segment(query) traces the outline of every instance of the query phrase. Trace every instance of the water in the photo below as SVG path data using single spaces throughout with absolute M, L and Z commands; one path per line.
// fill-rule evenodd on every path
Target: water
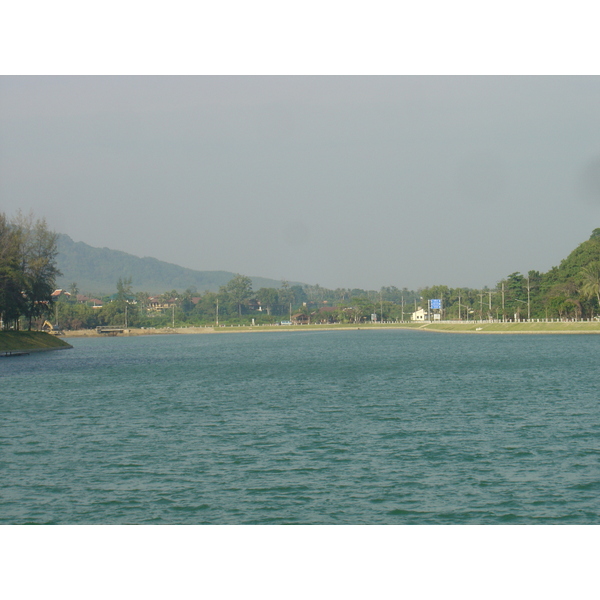
M 584 524 L 600 523 L 600 372 L 597 367 L 600 336 L 459 335 L 395 330 L 376 331 L 356 330 L 73 339 L 73 349 L 0 360 L 0 523 L 103 524 Z

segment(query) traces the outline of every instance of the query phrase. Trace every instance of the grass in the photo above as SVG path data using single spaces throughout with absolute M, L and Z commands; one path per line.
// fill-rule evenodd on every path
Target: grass
M 248 326 L 216 328 L 215 332 L 255 331 L 268 330 L 282 331 L 289 330 L 293 331 L 351 329 L 384 329 L 395 328 L 428 331 L 465 333 L 489 333 L 504 334 L 513 333 L 518 334 L 553 333 L 600 333 L 600 321 L 590 322 L 552 322 L 480 323 L 476 322 L 470 323 L 434 323 L 424 322 L 389 324 L 374 324 L 368 323 L 354 324 L 301 325 L 272 327 L 260 326 L 252 327 Z
M 27 352 L 71 347 L 71 345 L 57 337 L 44 332 L 32 331 L 6 331 L 0 333 L 0 352 L 12 352 L 23 351 Z
M 416 327 L 419 329 L 432 331 L 464 333 L 531 333 L 600 333 L 600 322 L 596 321 L 590 322 L 521 322 L 499 323 L 422 323 Z M 415 328 L 413 324 L 411 328 Z

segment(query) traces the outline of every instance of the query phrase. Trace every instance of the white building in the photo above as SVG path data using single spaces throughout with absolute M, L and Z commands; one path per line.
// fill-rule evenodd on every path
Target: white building
M 416 311 L 412 313 L 411 318 L 412 321 L 424 321 L 429 320 L 429 316 L 427 311 L 420 307 Z
M 432 313 L 431 318 L 427 311 L 419 306 L 418 310 L 412 313 L 411 318 L 412 321 L 428 321 L 431 319 L 435 321 L 441 321 L 441 313 Z

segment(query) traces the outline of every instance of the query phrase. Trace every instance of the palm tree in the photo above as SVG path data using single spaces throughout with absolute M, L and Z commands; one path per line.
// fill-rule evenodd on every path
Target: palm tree
M 600 262 L 596 261 L 595 262 L 589 263 L 587 267 L 583 268 L 581 272 L 582 279 L 581 290 L 582 297 L 587 298 L 591 298 L 595 296 L 600 307 Z

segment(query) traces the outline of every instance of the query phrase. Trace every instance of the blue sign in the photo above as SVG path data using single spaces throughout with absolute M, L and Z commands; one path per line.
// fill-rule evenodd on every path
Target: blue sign
M 441 310 L 442 308 L 442 300 L 440 299 L 430 299 L 430 307 L 432 310 L 439 309 Z

